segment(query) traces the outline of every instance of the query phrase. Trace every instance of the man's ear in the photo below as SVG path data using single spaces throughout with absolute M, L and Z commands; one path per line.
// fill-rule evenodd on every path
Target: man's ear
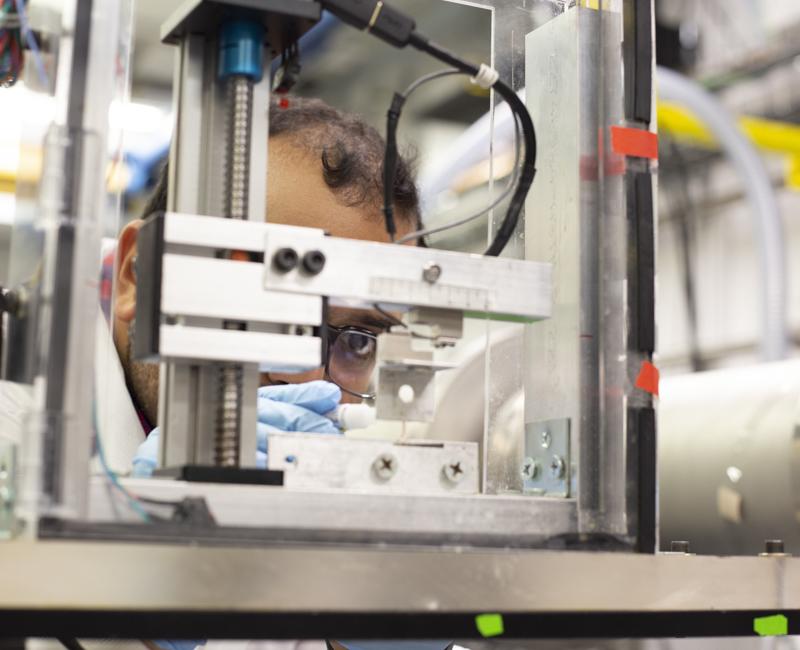
M 119 237 L 117 247 L 117 259 L 115 280 L 116 288 L 114 303 L 114 316 L 129 324 L 133 319 L 135 314 L 136 300 L 136 285 L 135 262 L 137 251 L 137 242 L 139 230 L 144 223 L 140 218 L 127 224 L 123 229 Z

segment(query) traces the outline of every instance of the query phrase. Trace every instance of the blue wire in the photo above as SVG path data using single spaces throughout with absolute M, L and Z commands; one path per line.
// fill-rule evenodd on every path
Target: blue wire
M 98 456 L 103 469 L 113 486 L 117 489 L 127 498 L 129 505 L 144 521 L 149 523 L 151 519 L 148 513 L 131 493 L 121 484 L 117 475 L 110 467 L 107 462 L 104 451 L 97 421 L 96 407 L 93 400 L 92 411 L 92 415 L 93 425 Z
M 40 81 L 46 88 L 50 87 L 49 79 L 34 35 L 29 26 L 25 10 L 25 0 L 14 0 L 15 5 L 21 28 L 27 43 L 29 50 L 31 51 Z

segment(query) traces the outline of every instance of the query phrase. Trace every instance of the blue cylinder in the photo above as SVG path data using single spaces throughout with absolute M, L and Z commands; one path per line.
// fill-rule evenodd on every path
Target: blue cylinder
M 255 82 L 259 82 L 263 76 L 263 68 L 262 64 L 263 56 L 264 26 L 258 21 L 251 19 L 231 19 L 224 23 L 220 30 L 220 51 L 218 73 L 220 79 L 235 75 L 241 75 L 249 77 Z

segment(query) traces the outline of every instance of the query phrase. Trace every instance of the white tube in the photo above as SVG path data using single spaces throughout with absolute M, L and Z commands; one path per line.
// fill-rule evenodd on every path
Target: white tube
M 735 120 L 726 109 L 713 95 L 691 79 L 666 68 L 657 67 L 658 99 L 678 102 L 687 108 L 708 127 L 731 160 L 740 176 L 745 193 L 750 205 L 759 248 L 761 284 L 761 356 L 766 361 L 780 360 L 787 356 L 789 341 L 787 318 L 787 282 L 783 225 L 776 198 L 766 169 L 759 155 L 740 130 Z

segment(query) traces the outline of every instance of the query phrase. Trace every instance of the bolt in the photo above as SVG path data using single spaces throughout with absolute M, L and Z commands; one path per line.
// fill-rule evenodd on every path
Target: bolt
M 393 477 L 397 470 L 397 459 L 391 454 L 382 454 L 373 462 L 372 467 L 373 471 L 380 480 L 387 481 Z
M 682 553 L 686 554 L 690 553 L 690 545 L 688 541 L 679 540 L 677 541 L 671 541 L 670 546 L 670 552 L 675 553 Z
M 461 461 L 455 460 L 443 465 L 442 471 L 446 479 L 453 484 L 459 483 L 463 478 L 465 472 L 461 465 Z
M 539 472 L 539 462 L 531 457 L 529 457 L 524 460 L 521 470 L 521 475 L 524 480 L 532 480 L 536 478 Z
M 6 288 L 0 287 L 0 314 L 7 311 L 11 316 L 15 317 L 19 316 L 20 310 L 20 297 L 18 293 L 12 290 Z
M 423 269 L 422 277 L 425 281 L 431 284 L 436 283 L 439 279 L 441 275 L 442 271 L 441 267 L 437 264 L 433 262 L 428 262 Z
M 550 464 L 551 476 L 555 479 L 560 479 L 564 478 L 566 468 L 565 463 L 563 458 L 555 454 L 552 459 Z
M 305 272 L 311 275 L 317 275 L 323 270 L 326 260 L 325 254 L 318 250 L 313 250 L 305 253 L 302 260 L 302 267 Z
M 770 553 L 785 553 L 783 540 L 765 540 L 765 552 Z
M 548 449 L 550 447 L 552 440 L 551 435 L 549 431 L 546 430 L 541 433 L 541 445 L 544 449 Z
M 281 248 L 274 253 L 272 263 L 274 268 L 281 273 L 287 273 L 295 268 L 298 262 L 298 254 L 293 248 Z
M 765 551 L 759 554 L 762 557 L 788 557 L 791 555 L 787 553 L 786 554 L 783 540 L 777 539 L 773 539 L 769 540 L 765 540 Z

